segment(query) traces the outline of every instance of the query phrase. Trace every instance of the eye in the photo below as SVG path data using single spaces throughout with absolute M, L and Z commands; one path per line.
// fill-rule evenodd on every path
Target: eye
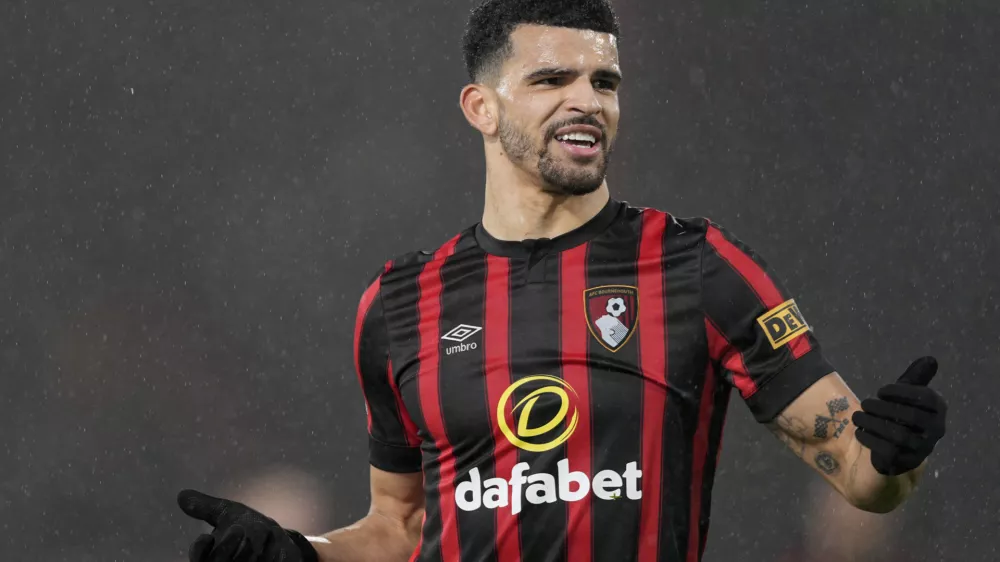
M 616 88 L 616 84 L 610 80 L 602 79 L 598 79 L 600 80 L 595 80 L 593 84 L 595 88 L 599 90 L 603 90 L 614 91 Z
M 549 78 L 544 78 L 536 82 L 536 84 L 547 85 L 553 85 L 551 86 L 559 85 L 561 78 L 559 77 L 547 77 Z

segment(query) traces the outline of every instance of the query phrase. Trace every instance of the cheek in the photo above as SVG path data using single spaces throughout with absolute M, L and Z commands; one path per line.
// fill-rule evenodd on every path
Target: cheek
M 619 99 L 617 95 L 610 95 L 603 105 L 604 110 L 609 120 L 613 119 L 616 123 L 620 115 L 620 110 Z
M 537 123 L 526 114 L 522 113 L 516 116 L 506 114 L 502 121 L 502 127 L 509 135 L 524 139 L 533 144 L 541 139 L 545 132 L 539 132 L 539 127 Z
M 604 107 L 605 116 L 609 130 L 615 132 L 617 131 L 620 115 L 620 111 L 617 98 L 608 102 Z
M 522 100 L 522 122 L 530 125 L 533 129 L 533 133 L 543 137 L 547 129 L 558 112 L 560 107 L 560 100 L 552 95 L 545 92 L 540 92 L 527 95 Z

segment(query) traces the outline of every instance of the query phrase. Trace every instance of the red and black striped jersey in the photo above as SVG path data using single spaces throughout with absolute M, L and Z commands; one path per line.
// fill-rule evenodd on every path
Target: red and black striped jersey
M 433 253 L 412 253 L 388 263 L 362 296 L 356 323 L 355 360 L 367 406 L 371 465 L 386 471 L 423 472 L 426 502 L 421 542 L 412 561 L 578 562 L 635 561 L 696 562 L 701 558 L 709 525 L 711 494 L 730 391 L 735 387 L 759 422 L 769 421 L 816 380 L 833 371 L 792 299 L 761 258 L 724 229 L 706 219 L 684 219 L 610 200 L 600 213 L 578 229 L 556 238 L 513 242 L 494 239 L 479 225 L 468 228 Z

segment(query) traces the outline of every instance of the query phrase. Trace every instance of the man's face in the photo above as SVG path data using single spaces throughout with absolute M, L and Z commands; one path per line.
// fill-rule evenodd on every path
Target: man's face
M 499 136 L 502 147 L 512 162 L 543 180 L 547 192 L 563 195 L 581 195 L 593 192 L 603 183 L 617 130 L 619 116 L 618 89 L 621 78 L 615 37 L 610 34 L 556 27 L 521 25 L 512 34 L 513 53 L 504 65 L 496 89 L 499 99 Z

